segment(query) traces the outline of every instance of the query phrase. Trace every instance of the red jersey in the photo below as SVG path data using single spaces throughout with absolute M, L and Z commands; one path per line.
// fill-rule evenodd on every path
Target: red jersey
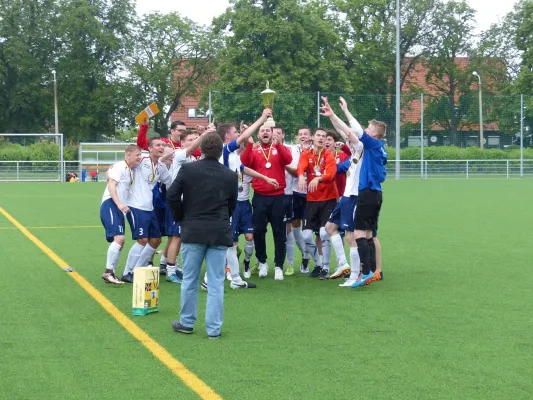
M 252 183 L 253 190 L 259 194 L 267 196 L 283 195 L 286 186 L 285 175 L 285 167 L 292 162 L 292 154 L 283 144 L 279 143 L 275 145 L 267 145 L 261 144 L 255 147 L 252 143 L 248 143 L 245 150 L 241 156 L 241 161 L 243 165 L 252 169 L 268 177 L 276 180 L 280 186 L 277 189 L 263 180 L 257 178 L 253 178 Z M 269 168 L 266 167 L 269 162 Z
M 149 140 L 147 137 L 148 125 L 141 125 L 138 134 L 137 141 L 137 145 L 143 150 L 148 151 L 148 144 Z M 171 144 L 175 150 L 182 147 L 180 142 L 176 142 L 171 139 L 162 137 L 161 139 L 164 143 Z M 200 147 L 191 155 L 197 159 L 201 158 L 201 152 Z
M 335 177 L 337 168 L 336 164 L 335 157 L 332 153 L 324 149 L 319 154 L 315 154 L 314 150 L 310 149 L 301 153 L 296 174 L 299 176 L 307 174 L 307 185 L 316 177 L 321 177 L 323 181 L 318 184 L 317 190 L 307 193 L 307 201 L 326 201 L 339 198 L 337 187 L 335 181 Z
M 346 184 L 346 174 L 344 173 L 336 173 L 335 179 L 339 195 L 342 195 L 344 192 Z M 338 165 L 343 163 L 347 159 L 351 157 L 351 153 L 350 151 L 350 155 L 346 154 L 343 148 L 343 152 L 337 152 L 335 153 L 336 163 Z M 349 146 L 344 145 L 347 147 Z

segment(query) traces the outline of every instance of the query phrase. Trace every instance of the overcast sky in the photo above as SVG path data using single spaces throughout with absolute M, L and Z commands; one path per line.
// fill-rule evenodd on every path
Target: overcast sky
M 162 12 L 173 11 L 177 11 L 195 21 L 202 24 L 210 24 L 213 17 L 223 13 L 229 5 L 229 0 L 137 0 L 137 13 L 142 14 L 152 11 L 158 11 Z M 514 0 L 467 0 L 471 7 L 477 11 L 476 18 L 478 26 L 478 30 L 485 30 L 493 23 L 497 22 L 498 18 L 503 16 L 513 8 Z

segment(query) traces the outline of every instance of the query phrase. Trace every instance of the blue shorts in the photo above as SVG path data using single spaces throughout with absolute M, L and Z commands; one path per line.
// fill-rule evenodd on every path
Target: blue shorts
M 330 217 L 328 221 L 337 225 L 340 230 L 347 231 L 354 231 L 355 227 L 355 210 L 357 202 L 357 196 L 354 195 L 349 197 L 342 196 L 340 202 L 338 202 Z
M 132 239 L 135 240 L 145 238 L 161 238 L 161 233 L 155 210 L 147 211 L 130 207 L 130 212 L 126 214 L 132 233 Z
M 295 220 L 300 220 L 304 219 L 305 215 L 307 199 L 306 201 L 306 194 L 299 193 L 295 192 L 293 192 L 293 203 L 292 201 L 293 208 L 293 212 L 292 219 Z
M 285 195 L 284 201 L 285 213 L 285 220 L 288 224 L 292 221 L 293 217 L 293 195 Z
M 165 220 L 164 231 L 162 228 L 162 234 L 166 236 L 176 236 L 180 237 L 181 235 L 181 228 L 179 222 L 175 222 L 174 219 L 172 212 L 168 206 L 168 204 L 165 209 Z
M 166 228 L 166 209 L 162 207 L 154 207 L 154 211 L 156 215 L 160 230 L 161 234 L 165 236 Z
M 249 200 L 242 201 L 237 201 L 235 209 L 231 219 L 233 236 L 233 241 L 238 243 L 239 235 L 242 234 L 253 234 L 254 230 L 253 229 L 252 208 Z
M 102 224 L 105 229 L 106 240 L 111 243 L 114 240 L 114 236 L 124 236 L 125 222 L 124 215 L 119 209 L 111 198 L 106 200 L 101 204 L 100 211 L 100 216 Z

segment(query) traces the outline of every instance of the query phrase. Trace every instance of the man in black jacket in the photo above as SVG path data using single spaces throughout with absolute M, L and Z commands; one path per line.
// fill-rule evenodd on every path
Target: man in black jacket
M 183 165 L 173 183 L 167 191 L 167 201 L 176 221 L 181 223 L 183 271 L 183 282 L 181 288 L 181 303 L 180 320 L 171 322 L 175 331 L 183 333 L 192 333 L 198 312 L 198 295 L 200 272 L 205 257 L 209 286 L 206 308 L 206 328 L 209 338 L 220 338 L 220 330 L 223 320 L 223 306 L 226 250 L 233 245 L 230 219 L 236 206 L 238 179 L 237 175 L 219 162 L 222 152 L 223 144 L 219 135 L 207 134 L 202 141 L 201 150 L 204 158 L 199 161 Z

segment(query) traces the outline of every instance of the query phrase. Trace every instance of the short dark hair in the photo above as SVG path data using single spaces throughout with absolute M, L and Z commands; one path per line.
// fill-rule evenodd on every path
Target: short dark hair
M 184 132 L 183 132 L 180 137 L 180 141 L 184 141 L 188 136 L 192 135 L 196 135 L 197 133 L 196 131 L 192 130 L 188 130 Z
M 153 142 L 157 140 L 161 140 L 161 138 L 159 137 L 153 137 L 151 138 L 150 138 L 148 142 L 148 146 L 149 148 L 153 146 Z
M 201 151 L 204 156 L 204 158 L 209 159 L 219 160 L 222 154 L 223 142 L 219 134 L 213 133 L 209 133 L 211 134 L 204 135 L 201 145 L 200 144 Z
M 236 126 L 234 123 L 226 123 L 218 126 L 217 131 L 216 133 L 219 135 L 223 142 L 225 141 L 225 136 L 231 129 L 232 128 Z
M 277 123 L 276 122 L 274 129 L 281 129 L 283 133 L 285 133 L 284 130 L 283 126 L 281 124 Z
M 324 128 L 316 127 L 318 128 L 313 129 L 312 134 L 313 137 L 315 135 L 317 131 L 322 131 L 326 133 L 327 136 L 327 130 Z
M 171 123 L 170 129 L 172 130 L 177 129 L 175 128 L 179 125 L 183 125 L 186 126 L 186 125 L 183 121 L 179 120 L 176 120 Z
M 336 143 L 337 142 L 339 141 L 339 136 L 336 131 L 329 129 L 327 130 L 326 131 L 326 137 L 332 137 Z

